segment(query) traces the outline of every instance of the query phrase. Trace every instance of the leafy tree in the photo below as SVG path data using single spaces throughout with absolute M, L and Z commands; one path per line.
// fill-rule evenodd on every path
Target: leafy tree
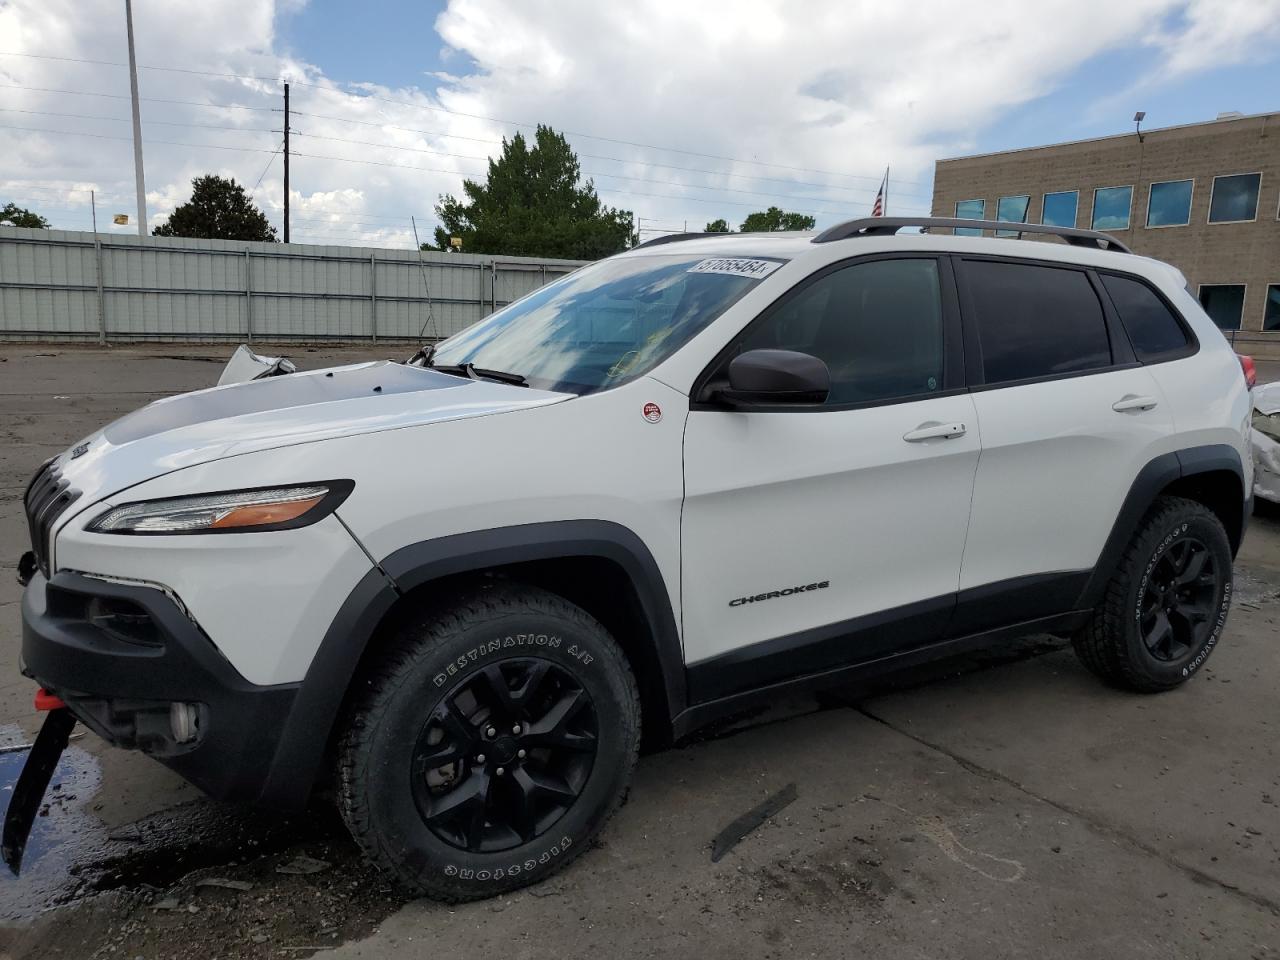
M 775 206 L 771 206 L 766 211 L 753 213 L 747 216 L 740 227 L 742 232 L 803 231 L 814 229 L 816 222 L 812 216 L 791 212 L 786 212 Z
M 732 232 L 725 219 L 720 218 L 706 224 L 705 228 L 705 232 L 712 233 L 727 233 Z
M 448 250 L 451 236 L 461 237 L 464 252 L 578 259 L 598 259 L 621 251 L 637 243 L 631 212 L 602 205 L 591 180 L 581 183 L 580 163 L 564 137 L 545 125 L 537 126 L 532 146 L 521 133 L 503 142 L 500 158 L 490 160 L 485 183 L 463 180 L 464 199 L 443 195 L 435 209 L 442 224 L 433 234 L 437 249 Z
M 17 227 L 38 228 L 49 228 L 49 222 L 42 216 L 32 211 L 19 207 L 11 202 L 6 204 L 0 212 L 0 224 L 6 224 Z
M 176 207 L 166 222 L 157 226 L 152 233 L 156 236 L 276 242 L 276 231 L 259 208 L 250 200 L 244 188 L 232 178 L 225 178 L 215 175 L 207 175 L 192 179 L 192 195 L 188 202 Z

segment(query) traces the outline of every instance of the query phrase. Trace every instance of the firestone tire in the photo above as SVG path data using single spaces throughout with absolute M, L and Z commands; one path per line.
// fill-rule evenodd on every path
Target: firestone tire
M 483 590 L 435 611 L 418 624 L 406 628 L 385 657 L 364 676 L 337 751 L 338 806 L 351 833 L 370 859 L 411 891 L 450 903 L 489 897 L 542 880 L 565 866 L 589 846 L 624 798 L 636 760 L 640 736 L 640 707 L 636 683 L 623 652 L 600 624 L 575 605 L 540 589 L 505 585 Z
M 1074 650 L 1087 668 L 1112 685 L 1143 693 L 1162 692 L 1186 682 L 1205 662 L 1220 640 L 1232 597 L 1232 557 L 1228 537 L 1219 519 L 1202 504 L 1183 498 L 1167 497 L 1157 500 L 1128 545 L 1106 589 L 1104 599 L 1073 640 Z

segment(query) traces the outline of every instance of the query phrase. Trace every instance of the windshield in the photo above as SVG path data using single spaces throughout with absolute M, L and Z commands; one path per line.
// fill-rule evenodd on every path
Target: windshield
M 782 262 L 774 260 L 665 255 L 602 260 L 544 287 L 439 344 L 432 358 L 432 366 L 472 365 L 478 370 L 493 370 L 522 375 L 533 387 L 581 394 L 611 388 L 645 373 L 697 334 Z

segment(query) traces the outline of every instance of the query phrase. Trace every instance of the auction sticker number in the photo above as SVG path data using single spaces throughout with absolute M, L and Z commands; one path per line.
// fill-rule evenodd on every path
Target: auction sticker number
M 763 279 L 783 264 L 777 261 L 758 259 L 736 258 L 709 258 L 701 261 L 689 269 L 688 273 L 719 274 L 744 277 L 752 279 Z

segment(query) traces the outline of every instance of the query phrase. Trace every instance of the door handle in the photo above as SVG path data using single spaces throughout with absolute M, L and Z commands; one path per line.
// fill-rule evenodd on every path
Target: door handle
M 1146 396 L 1139 396 L 1130 394 L 1113 403 L 1112 409 L 1118 412 L 1141 411 L 1151 410 L 1157 406 L 1157 401 L 1154 397 Z
M 921 442 L 933 439 L 950 439 L 966 435 L 966 424 L 959 422 L 941 423 L 933 422 L 927 422 L 904 434 L 903 439 L 907 442 Z

